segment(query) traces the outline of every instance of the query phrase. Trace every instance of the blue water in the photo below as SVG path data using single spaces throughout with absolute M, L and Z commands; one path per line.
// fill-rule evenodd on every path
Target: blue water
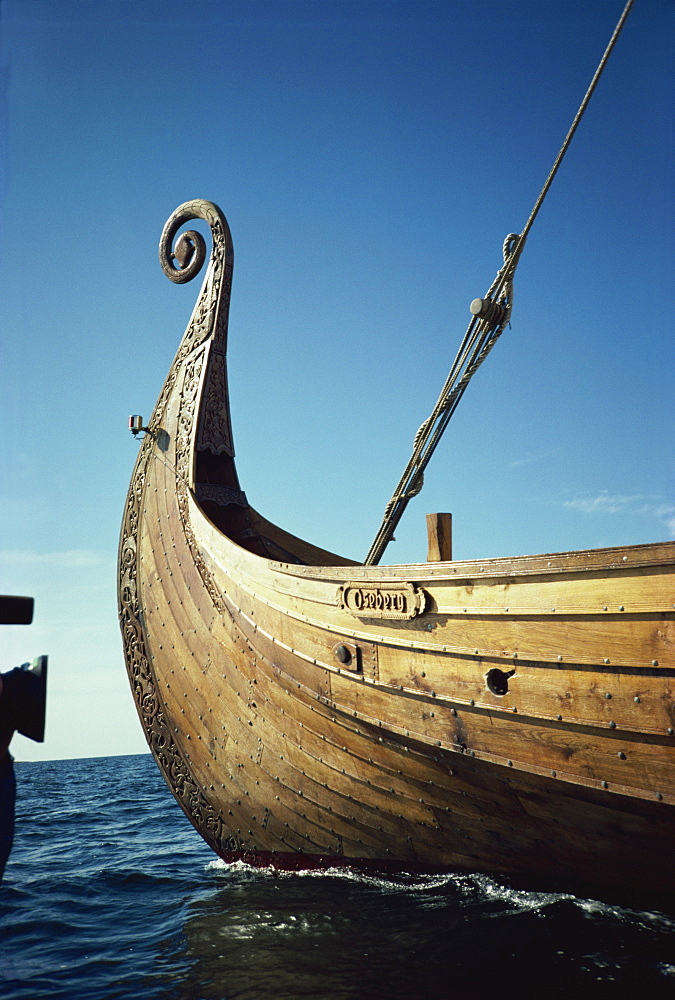
M 675 993 L 675 913 L 633 903 L 629 906 L 561 893 L 517 891 L 504 882 L 481 876 L 365 876 L 338 869 L 323 873 L 281 874 L 222 864 L 205 846 L 172 798 L 150 755 L 18 764 L 17 835 L 0 891 L 0 994 L 1 1000 L 142 998 L 146 1000 L 380 1000 L 458 1000 L 517 995 L 521 997 L 674 997 Z

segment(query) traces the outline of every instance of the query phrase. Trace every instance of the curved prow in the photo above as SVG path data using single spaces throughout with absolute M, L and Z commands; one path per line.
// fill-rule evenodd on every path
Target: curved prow
M 342 564 L 347 561 L 281 531 L 252 510 L 240 486 L 235 464 L 226 363 L 228 320 L 234 257 L 232 238 L 226 217 L 214 203 L 198 199 L 185 203 L 175 210 L 164 227 L 159 246 L 159 259 L 164 273 L 175 283 L 182 284 L 192 280 L 200 271 L 206 258 L 206 244 L 201 234 L 194 230 L 180 231 L 192 220 L 199 219 L 208 223 L 211 233 L 211 254 L 201 291 L 148 428 L 148 447 L 159 448 L 175 467 L 176 476 L 188 487 L 204 514 L 216 527 L 239 545 L 261 556 L 285 562 Z
M 186 484 L 211 520 L 237 542 L 262 553 L 252 526 L 245 495 L 241 490 L 235 468 L 226 363 L 228 320 L 234 256 L 230 230 L 223 212 L 212 202 L 196 199 L 179 206 L 168 219 L 160 238 L 159 257 L 163 272 L 175 283 L 183 284 L 193 279 L 200 271 L 206 257 L 206 243 L 198 230 L 179 231 L 190 221 L 200 219 L 208 223 L 211 233 L 211 253 L 202 288 L 149 427 L 151 433 L 163 430 L 174 442 L 176 474 Z M 171 407 L 170 400 L 173 393 L 179 394 Z

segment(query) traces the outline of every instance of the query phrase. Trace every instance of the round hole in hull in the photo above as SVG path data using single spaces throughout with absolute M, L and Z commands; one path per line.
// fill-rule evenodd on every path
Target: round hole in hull
M 505 695 L 508 691 L 508 683 L 509 679 L 515 672 L 515 670 L 505 672 L 498 668 L 493 668 L 486 674 L 486 680 L 488 688 L 493 694 L 501 696 Z

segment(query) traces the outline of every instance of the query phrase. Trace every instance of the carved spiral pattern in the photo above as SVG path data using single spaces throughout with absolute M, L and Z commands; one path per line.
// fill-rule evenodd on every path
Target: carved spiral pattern
M 138 561 L 137 536 L 139 521 L 139 506 L 145 481 L 150 450 L 148 445 L 143 448 L 130 487 L 125 513 L 119 564 L 119 613 L 126 661 L 133 694 L 149 745 L 180 805 L 207 842 L 218 852 L 239 851 L 242 845 L 239 838 L 229 836 L 221 816 L 214 810 L 193 779 L 189 764 L 174 740 L 168 725 L 158 693 L 156 679 L 146 647 L 137 584 Z
M 149 424 L 154 431 L 159 428 L 169 398 L 179 382 L 181 398 L 176 445 L 177 497 L 187 539 L 194 553 L 196 549 L 187 511 L 187 489 L 185 485 L 201 370 L 205 360 L 204 349 L 196 350 L 209 339 L 224 352 L 233 256 L 231 239 L 226 220 L 218 208 L 210 202 L 197 200 L 180 206 L 167 222 L 161 237 L 159 255 L 163 270 L 176 284 L 188 281 L 198 273 L 204 262 L 205 244 L 200 234 L 190 231 L 172 243 L 179 228 L 191 219 L 199 218 L 209 222 L 213 241 L 211 262 L 202 292 Z M 153 435 L 145 435 L 129 489 L 123 522 L 119 561 L 119 614 L 127 667 L 134 697 L 148 742 L 179 803 L 206 841 L 218 852 L 237 851 L 243 847 L 239 838 L 230 836 L 220 814 L 214 810 L 194 780 L 189 763 L 176 743 L 167 721 L 150 656 L 147 650 L 138 582 L 138 538 L 148 467 L 153 455 Z
M 159 258 L 162 269 L 169 279 L 176 283 L 186 283 L 193 279 L 200 271 L 206 258 L 206 244 L 200 233 L 194 230 L 183 232 L 174 245 L 174 239 L 181 226 L 194 219 L 202 219 L 208 222 L 211 227 L 214 240 L 214 255 L 217 255 L 217 228 L 222 232 L 223 215 L 217 207 L 208 201 L 195 200 L 183 204 L 171 215 L 163 229 L 159 245 Z M 179 266 L 174 265 L 173 261 L 177 261 Z
M 185 283 L 191 280 L 199 273 L 206 257 L 206 245 L 201 233 L 191 230 L 181 234 L 176 243 L 172 252 L 167 251 L 171 242 L 167 241 L 167 245 L 160 248 L 160 261 L 164 271 L 170 279 L 176 283 Z M 179 269 L 170 264 L 173 259 L 177 260 L 180 265 Z
M 182 218 L 175 219 L 175 212 L 163 230 L 159 246 L 159 258 L 162 269 L 169 279 L 180 284 L 189 282 L 198 274 L 202 267 L 206 257 L 206 245 L 202 236 L 198 231 L 192 230 L 182 233 L 174 245 L 174 238 L 181 225 L 189 220 Z M 173 264 L 174 260 L 178 261 L 178 268 Z

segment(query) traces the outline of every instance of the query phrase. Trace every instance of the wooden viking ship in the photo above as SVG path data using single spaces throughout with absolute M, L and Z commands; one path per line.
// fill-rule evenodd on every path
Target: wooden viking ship
M 412 870 L 480 871 L 536 880 L 666 892 L 675 890 L 672 844 L 675 827 L 675 631 L 674 542 L 509 558 L 452 561 L 444 535 L 446 517 L 430 518 L 430 559 L 415 565 L 356 564 L 291 535 L 256 513 L 241 489 L 235 466 L 226 373 L 227 322 L 233 263 L 232 241 L 225 217 L 212 202 L 194 201 L 179 207 L 165 227 L 159 250 L 164 269 L 175 282 L 187 281 L 200 269 L 206 247 L 198 232 L 175 236 L 189 219 L 204 219 L 211 228 L 212 248 L 202 291 L 147 428 L 132 417 L 132 430 L 143 434 L 124 512 L 119 559 L 119 607 L 126 662 L 135 701 L 151 749 L 176 799 L 201 835 L 221 858 L 292 869 L 343 864 Z M 508 310 L 508 273 L 474 311 L 485 351 Z M 512 237 L 504 268 L 519 254 Z M 408 483 L 416 484 L 419 453 Z

